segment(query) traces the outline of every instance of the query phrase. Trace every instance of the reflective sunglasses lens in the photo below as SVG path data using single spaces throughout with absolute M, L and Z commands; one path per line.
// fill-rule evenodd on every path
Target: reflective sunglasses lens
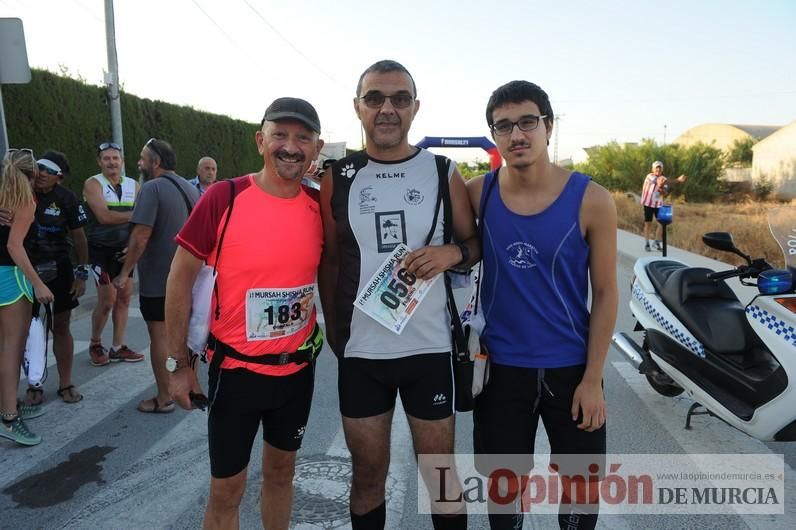
M 383 94 L 379 93 L 369 93 L 364 96 L 364 101 L 367 106 L 373 108 L 377 108 L 381 107 L 384 103 L 386 98 Z
M 407 94 L 398 94 L 390 97 L 392 105 L 396 108 L 406 108 L 410 105 L 412 101 L 412 97 Z

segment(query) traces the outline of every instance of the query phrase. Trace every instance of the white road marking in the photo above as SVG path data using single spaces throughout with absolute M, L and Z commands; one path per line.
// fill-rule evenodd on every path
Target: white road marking
M 207 497 L 209 491 L 210 467 L 207 452 L 207 414 L 200 411 L 192 411 L 113 482 L 103 487 L 91 498 L 64 524 L 63 528 L 146 528 L 152 525 L 154 513 L 163 524 L 167 522 L 178 523 L 177 518 L 192 507 L 197 510 L 203 510 L 203 503 L 196 501 Z
M 684 426 L 688 407 L 694 402 L 686 398 L 668 398 L 660 395 L 652 389 L 643 375 L 626 362 L 613 362 L 612 365 L 649 409 L 659 424 L 663 426 L 676 441 L 686 454 L 774 454 L 765 444 L 740 432 L 717 419 L 707 416 L 697 416 L 692 419 L 693 430 L 685 431 Z M 751 515 L 737 514 L 752 530 L 793 529 L 793 517 L 796 512 L 796 497 L 787 495 L 783 501 L 786 515 Z M 796 482 L 796 474 L 788 464 L 784 463 L 786 486 Z M 700 468 L 700 462 L 695 460 L 695 465 L 704 473 L 715 472 L 715 469 Z M 728 511 L 732 509 L 730 504 Z
M 68 404 L 56 399 L 46 401 L 44 406 L 47 413 L 41 417 L 26 422 L 32 431 L 42 436 L 43 440 L 39 445 L 25 449 L 23 454 L 18 451 L 0 451 L 0 486 L 4 487 L 74 440 L 78 436 L 109 416 L 115 413 L 134 396 L 153 384 L 154 380 L 149 361 L 135 363 L 112 363 L 111 365 L 95 368 L 104 372 L 88 382 L 81 385 L 80 390 L 85 397 L 80 403 Z M 2 446 L 14 443 L 3 439 Z M 141 352 L 148 356 L 149 346 Z

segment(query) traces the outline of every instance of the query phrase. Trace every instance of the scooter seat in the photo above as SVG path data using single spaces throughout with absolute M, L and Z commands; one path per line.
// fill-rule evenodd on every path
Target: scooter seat
M 718 281 L 712 280 L 707 277 L 713 270 L 706 268 L 686 267 L 680 263 L 662 260 L 648 264 L 647 271 L 664 304 L 705 348 L 716 354 L 744 356 L 756 342 L 756 336 L 748 323 L 743 305 L 738 300 L 731 288 L 722 280 Z
M 680 262 L 669 260 L 656 260 L 647 264 L 645 268 L 647 274 L 650 279 L 653 286 L 658 293 L 662 292 L 664 283 L 673 272 L 688 267 Z

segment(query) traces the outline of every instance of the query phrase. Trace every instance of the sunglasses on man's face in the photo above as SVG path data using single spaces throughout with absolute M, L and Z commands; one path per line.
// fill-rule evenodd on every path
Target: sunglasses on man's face
M 389 100 L 393 108 L 398 109 L 404 109 L 409 107 L 414 99 L 413 96 L 407 93 L 399 93 L 391 95 L 386 95 L 377 91 L 373 92 L 369 92 L 359 98 L 364 101 L 364 102 L 367 107 L 375 109 L 381 108 L 384 104 L 386 100 Z
M 43 164 L 37 164 L 38 169 L 40 172 L 44 172 L 52 176 L 61 176 L 63 172 L 53 170 L 53 169 Z

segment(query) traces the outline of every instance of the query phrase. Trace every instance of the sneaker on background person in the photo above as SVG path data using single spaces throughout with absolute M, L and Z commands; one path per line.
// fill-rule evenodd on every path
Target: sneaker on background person
M 132 350 L 126 345 L 122 345 L 118 348 L 112 347 L 108 350 L 108 356 L 109 362 L 139 362 L 144 359 L 144 355 Z
M 107 350 L 99 342 L 95 342 L 90 344 L 89 351 L 90 363 L 94 366 L 103 366 L 108 365 L 110 361 Z
M 18 415 L 12 422 L 0 422 L 0 437 L 9 439 L 21 445 L 31 446 L 38 445 L 42 441 L 41 436 L 35 434 L 30 431 L 23 420 L 21 415 Z

